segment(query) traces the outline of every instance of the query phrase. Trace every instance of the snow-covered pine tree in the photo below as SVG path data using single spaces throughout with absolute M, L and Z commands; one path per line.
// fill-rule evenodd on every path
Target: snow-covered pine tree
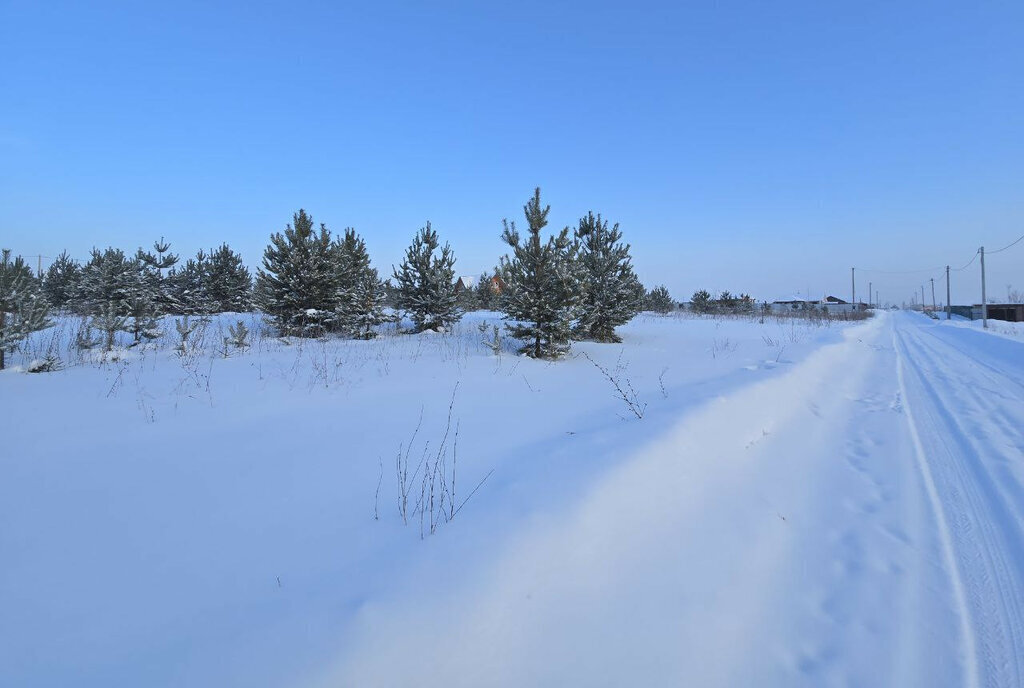
M 163 271 L 172 268 L 178 261 L 178 256 L 170 252 L 170 244 L 161 239 L 153 243 L 153 251 L 146 251 L 140 248 L 129 262 L 132 272 L 126 304 L 130 325 L 127 330 L 132 333 L 134 345 L 140 343 L 143 338 L 150 339 L 159 336 L 158 319 L 163 314 L 180 310 L 171 282 Z
M 74 302 L 76 310 L 83 314 L 96 314 L 102 309 L 112 304 L 118 314 L 126 314 L 128 307 L 128 303 L 132 295 L 136 274 L 135 268 L 121 249 L 107 248 L 102 252 L 94 248 L 90 259 L 83 268 L 77 295 Z
M 4 248 L 0 254 L 0 370 L 4 369 L 6 352 L 13 349 L 31 333 L 49 327 L 51 323 L 48 317 L 48 305 L 42 291 L 41 285 L 21 256 L 11 259 L 10 250 Z
M 750 314 L 754 312 L 755 303 L 752 297 L 746 293 L 742 293 L 737 297 L 736 308 L 736 313 Z
M 337 284 L 336 308 L 338 313 L 337 327 L 349 336 L 368 340 L 376 335 L 374 327 L 388 320 L 384 312 L 385 288 L 376 269 L 372 267 L 365 242 L 352 228 L 346 228 L 343 235 L 336 240 L 334 248 Z
M 384 282 L 380 278 L 376 269 L 372 267 L 362 273 L 356 286 L 355 315 L 353 322 L 353 335 L 358 338 L 369 339 L 376 337 L 375 327 L 394 320 L 384 312 L 386 294 Z
M 194 332 L 200 327 L 203 321 L 190 321 L 188 314 L 183 317 L 175 319 L 175 328 L 179 337 L 179 344 L 175 347 L 178 352 L 183 355 L 189 352 L 189 339 Z
M 133 344 L 139 344 L 143 338 L 150 339 L 159 336 L 157 319 L 161 310 L 158 304 L 160 296 L 161 279 L 139 256 L 129 262 L 133 269 L 133 278 L 129 287 L 126 303 L 126 315 L 131 319 L 127 329 L 133 336 Z
M 121 306 L 113 301 L 96 308 L 96 313 L 90 322 L 89 326 L 98 330 L 104 334 L 104 351 L 110 352 L 115 342 L 115 336 L 118 331 L 124 331 L 128 329 L 128 318 L 120 313 Z
M 389 277 L 383 281 L 384 293 L 384 299 L 383 304 L 385 308 L 390 308 L 394 310 L 398 310 L 398 289 Z
M 541 241 L 540 232 L 546 225 L 550 206 L 541 208 L 540 189 L 537 188 L 532 199 L 523 208 L 528 227 L 528 236 L 521 238 L 513 222 L 503 220 L 504 230 L 501 238 L 512 248 L 512 255 L 503 257 L 500 269 L 505 286 L 501 296 L 502 307 L 507 318 L 517 322 L 505 325 L 512 336 L 525 342 L 521 352 L 535 358 L 556 358 L 568 351 L 574 313 L 579 301 L 579 293 L 574 245 L 570 240 L 568 226 L 545 242 Z
M 397 269 L 392 269 L 397 288 L 397 307 L 408 315 L 414 324 L 414 331 L 437 330 L 447 327 L 460 319 L 462 314 L 458 308 L 454 277 L 455 256 L 447 242 L 435 256 L 440 246 L 438 236 L 428 221 L 425 227 L 420 230 L 407 250 L 405 258 Z
M 694 312 L 701 313 L 707 313 L 711 306 L 712 298 L 711 294 L 706 290 L 702 289 L 695 292 L 694 293 L 691 298 L 691 307 Z
M 578 313 L 577 333 L 583 338 L 601 342 L 618 342 L 622 339 L 615 333 L 615 328 L 631 320 L 642 306 L 643 288 L 631 265 L 630 246 L 621 241 L 622 234 L 617 223 L 609 229 L 607 220 L 602 220 L 601 216 L 588 212 L 587 216 L 580 219 L 575 235 L 578 242 L 578 259 L 581 272 L 581 298 Z
M 176 301 L 173 286 L 164 271 L 173 269 L 178 260 L 178 256 L 170 252 L 171 245 L 162 238 L 154 242 L 152 251 L 137 250 L 135 258 L 139 275 L 138 289 L 144 290 L 147 298 L 152 302 L 154 315 L 162 315 L 168 313 L 177 313 L 180 309 L 180 305 Z
M 336 315 L 337 278 L 331 236 L 325 225 L 321 223 L 319 232 L 314 231 L 312 217 L 301 208 L 293 217 L 293 225 L 288 225 L 284 233 L 273 233 L 264 255 L 262 268 L 258 270 L 255 294 L 258 305 L 282 335 L 320 336 L 333 325 Z
M 226 243 L 212 251 L 206 264 L 207 273 L 206 286 L 213 313 L 229 312 L 248 312 L 252 306 L 252 281 L 250 273 L 244 263 L 240 254 L 234 253 Z
M 495 310 L 499 308 L 499 294 L 495 287 L 494 280 L 495 275 L 485 271 L 479 277 L 475 288 L 476 300 L 478 307 L 484 310 Z
M 248 329 L 242 320 L 237 320 L 235 325 L 228 325 L 229 336 L 224 338 L 225 352 L 229 346 L 238 349 L 247 348 L 251 345 L 248 340 L 249 333 Z
M 201 248 L 194 259 L 189 259 L 180 269 L 176 268 L 168 277 L 176 306 L 177 313 L 187 315 L 208 315 L 214 312 L 214 303 L 211 297 L 208 283 L 210 258 Z
M 651 311 L 664 314 L 668 313 L 675 309 L 675 304 L 669 292 L 666 287 L 662 285 L 658 285 L 646 294 L 644 308 Z
M 78 290 L 82 269 L 64 250 L 48 268 L 43 280 L 43 291 L 51 307 L 55 309 L 63 309 L 68 307 L 74 299 Z
M 335 321 L 336 328 L 351 334 L 356 307 L 356 285 L 362 270 L 369 268 L 370 261 L 364 242 L 352 227 L 347 227 L 342 234 L 335 239 L 332 248 L 336 290 L 335 299 L 336 316 Z
M 730 291 L 725 290 L 720 293 L 720 296 L 711 303 L 712 310 L 717 313 L 730 313 L 734 312 L 736 304 L 736 297 L 733 296 Z
M 480 306 L 477 298 L 476 283 L 476 277 L 466 276 L 457 278 L 456 283 L 457 307 L 464 313 L 479 310 Z

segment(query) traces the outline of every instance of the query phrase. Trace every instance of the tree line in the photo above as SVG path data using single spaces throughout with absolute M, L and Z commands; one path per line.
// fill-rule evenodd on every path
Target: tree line
M 273 233 L 254 276 L 227 243 L 182 262 L 163 238 L 131 255 L 117 248 L 94 249 L 84 266 L 62 253 L 42 275 L 35 275 L 22 259 L 4 252 L 0 264 L 0 370 L 4 364 L 3 353 L 12 349 L 31 332 L 50 326 L 50 308 L 85 316 L 112 341 L 114 331 L 130 332 L 134 344 L 159 335 L 158 319 L 164 315 L 199 316 L 258 309 L 281 336 L 318 337 L 329 333 L 356 338 L 372 338 L 380 325 L 403 315 L 412 322 L 411 332 L 448 329 L 467 310 L 482 308 L 504 311 L 507 332 L 522 343 L 519 351 L 536 358 L 557 358 L 567 351 L 571 341 L 621 342 L 616 329 L 645 307 L 665 313 L 676 307 L 664 286 L 646 292 L 633 270 L 629 244 L 623 242 L 620 227 L 589 211 L 576 225 L 543 237 L 550 206 L 542 204 L 539 187 L 523 207 L 524 231 L 518 229 L 515 221 L 503 220 L 501 238 L 508 250 L 493 271 L 484 273 L 473 289 L 459 289 L 455 279 L 455 254 L 428 222 L 416 233 L 401 262 L 385 281 L 371 263 L 364 239 L 351 227 L 335 235 L 322 223 L 316 226 L 311 215 L 301 208 L 282 232 Z
M 755 309 L 755 301 L 750 295 L 743 293 L 736 295 L 727 290 L 721 291 L 718 297 L 713 297 L 711 293 L 702 289 L 695 292 L 691 298 L 690 307 L 693 312 L 705 314 L 740 314 L 753 313 Z

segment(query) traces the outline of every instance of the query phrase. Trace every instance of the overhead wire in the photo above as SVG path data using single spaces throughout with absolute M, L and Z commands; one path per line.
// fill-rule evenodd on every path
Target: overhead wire
M 1007 245 L 1002 248 L 987 252 L 990 254 L 994 254 L 999 253 L 1008 249 L 1019 243 L 1024 239 L 1024 235 L 1022 235 L 1014 241 Z
M 917 270 L 904 270 L 900 271 L 884 270 L 857 267 L 856 270 L 863 272 L 882 274 L 893 274 L 895 275 L 929 273 L 938 270 L 944 270 L 944 266 L 939 266 L 941 267 L 928 268 Z
M 971 265 L 977 258 L 980 254 L 980 248 L 974 255 L 970 261 L 963 266 L 958 268 L 950 268 L 951 270 L 956 271 L 961 271 L 965 269 Z

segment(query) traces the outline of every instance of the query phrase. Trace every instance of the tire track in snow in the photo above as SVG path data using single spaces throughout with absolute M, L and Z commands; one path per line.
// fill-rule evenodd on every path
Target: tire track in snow
M 953 350 L 962 355 L 969 366 L 985 371 L 985 375 L 989 380 L 998 383 L 1011 383 L 1018 389 L 1024 392 L 1024 382 L 1007 375 L 1007 371 L 992 365 L 975 357 L 974 353 L 958 346 L 947 340 L 940 337 L 937 332 L 944 332 L 934 325 L 932 327 L 922 330 L 922 334 L 927 334 L 932 342 L 938 343 Z M 1019 395 L 1014 396 L 1024 402 L 1024 398 Z M 946 329 L 945 334 L 950 332 Z
M 941 538 L 962 627 L 965 679 L 970 686 L 1021 686 L 1021 658 L 1024 653 L 1024 560 L 1020 507 L 1007 497 L 993 478 L 990 463 L 1002 456 L 1011 416 L 1017 416 L 1009 408 L 978 393 L 979 382 L 997 383 L 985 369 L 999 369 L 970 359 L 951 346 L 937 351 L 937 339 L 925 337 L 922 326 L 900 327 L 894 319 L 893 339 L 897 354 L 897 374 L 919 468 L 926 485 Z
M 970 616 L 970 608 L 967 603 L 963 582 L 959 573 L 954 550 L 952 532 L 947 522 L 943 507 L 928 462 L 923 444 L 911 409 L 907 400 L 904 357 L 901 346 L 897 341 L 894 333 L 894 343 L 897 353 L 897 372 L 901 393 L 901 405 L 908 422 L 919 469 L 937 522 L 947 566 L 950 572 L 958 609 L 965 646 L 964 651 L 969 686 L 978 686 L 977 655 Z

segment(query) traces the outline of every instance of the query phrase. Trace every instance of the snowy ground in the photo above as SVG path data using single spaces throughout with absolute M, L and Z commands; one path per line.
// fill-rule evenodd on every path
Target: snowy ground
M 0 373 L 0 685 L 294 686 L 753 685 L 1021 685 L 1024 676 L 1024 337 L 900 311 L 852 326 L 642 316 L 625 328 L 623 345 L 577 345 L 572 359 L 552 364 L 489 351 L 476 324 L 495 314 L 473 314 L 448 335 L 386 336 L 373 342 L 284 342 L 257 336 L 252 350 L 225 358 L 214 352 L 215 332 L 197 353 L 181 357 L 168 350 L 126 351 L 118 362 L 81 362 L 51 374 Z M 399 513 L 398 455 L 409 457 L 407 525 Z M 414 505 L 430 488 L 415 469 L 422 460 L 435 484 L 434 519 Z M 639 420 L 595 363 L 609 372 L 643 413 Z M 452 472 L 456 506 L 480 486 L 449 523 Z M 41 337 L 18 363 L 25 364 L 50 343 Z

